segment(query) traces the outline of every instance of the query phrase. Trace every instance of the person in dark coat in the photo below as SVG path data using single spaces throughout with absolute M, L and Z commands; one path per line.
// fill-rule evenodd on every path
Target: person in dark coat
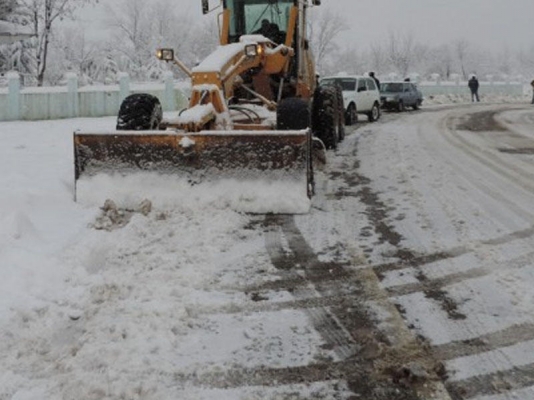
M 534 104 L 534 80 L 532 81 L 531 82 L 531 86 L 533 90 L 533 95 L 532 99 L 531 104 Z
M 254 32 L 254 34 L 260 34 L 273 41 L 278 42 L 278 41 L 280 34 L 280 30 L 278 25 L 270 22 L 268 19 L 263 19 L 261 23 L 261 28 Z
M 478 80 L 474 74 L 469 81 L 468 83 L 468 87 L 470 88 L 472 100 L 474 102 L 480 102 L 479 96 L 478 94 L 479 84 Z
M 377 86 L 377 89 L 380 90 L 380 81 L 376 77 L 374 72 L 369 72 L 369 77 L 371 77 L 375 82 Z

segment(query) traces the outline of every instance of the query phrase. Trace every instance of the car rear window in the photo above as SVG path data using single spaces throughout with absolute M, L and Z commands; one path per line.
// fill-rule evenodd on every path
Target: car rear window
M 393 93 L 399 92 L 403 92 L 403 83 L 383 83 L 379 86 L 381 87 L 381 91 L 386 92 L 395 92 Z

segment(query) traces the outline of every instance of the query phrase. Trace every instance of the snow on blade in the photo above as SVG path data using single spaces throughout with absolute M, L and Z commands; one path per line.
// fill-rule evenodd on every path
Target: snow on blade
M 85 205 L 96 206 L 101 206 L 106 199 L 113 199 L 120 207 L 129 208 L 136 208 L 143 200 L 148 199 L 158 208 L 171 208 L 178 206 L 192 208 L 204 208 L 208 207 L 219 209 L 229 208 L 236 211 L 249 213 L 302 214 L 309 212 L 311 202 L 307 195 L 307 185 L 305 177 L 301 179 L 285 180 L 258 179 L 252 180 L 222 179 L 215 181 L 192 184 L 187 178 L 153 172 L 140 172 L 124 176 L 117 174 L 100 174 L 89 177 L 84 177 L 77 182 L 77 201 Z

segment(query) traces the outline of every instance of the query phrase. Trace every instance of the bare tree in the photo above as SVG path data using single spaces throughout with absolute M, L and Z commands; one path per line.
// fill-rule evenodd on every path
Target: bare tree
M 193 30 L 193 36 L 190 41 L 189 46 L 188 45 L 191 59 L 190 62 L 197 64 L 210 54 L 216 48 L 219 43 L 219 34 L 216 22 L 211 19 L 197 25 Z
M 142 70 L 145 63 L 151 56 L 153 52 L 151 44 L 151 38 L 150 13 L 146 3 L 142 0 L 125 0 L 120 3 L 117 12 L 113 9 L 109 8 L 109 22 L 115 33 L 110 43 L 111 47 L 116 53 L 123 70 L 131 73 L 135 79 L 140 78 L 143 74 Z
M 376 43 L 371 44 L 369 52 L 370 69 L 379 75 L 383 72 L 385 67 L 387 63 L 387 57 L 384 50 L 383 46 L 379 43 L 375 42 Z
M 311 44 L 315 54 L 316 62 L 318 71 L 323 71 L 326 65 L 330 64 L 334 64 L 334 58 L 338 48 L 336 40 L 340 33 L 348 29 L 347 22 L 341 14 L 337 14 L 328 8 L 326 11 L 319 11 L 311 16 L 309 27 L 309 33 Z
M 519 51 L 517 57 L 522 74 L 531 75 L 534 68 L 534 46 L 532 46 L 528 49 Z
M 37 42 L 35 50 L 36 54 L 36 69 L 35 73 L 38 86 L 42 86 L 44 81 L 47 65 L 50 47 L 50 43 L 53 37 L 53 28 L 56 22 L 62 19 L 69 18 L 74 18 L 74 11 L 79 8 L 87 4 L 96 2 L 99 0 L 19 0 L 22 13 L 33 28 L 34 33 L 37 38 Z
M 362 54 L 358 52 L 358 49 L 353 46 L 344 48 L 336 58 L 334 64 L 337 70 L 333 72 L 343 72 L 352 75 L 356 75 L 360 74 L 364 67 L 365 63 L 365 58 Z
M 387 44 L 385 48 L 386 56 L 391 66 L 402 76 L 406 77 L 410 71 L 412 69 L 419 63 L 423 61 L 427 53 L 427 48 L 415 42 L 414 38 L 412 33 L 401 33 L 390 31 L 388 38 Z
M 500 52 L 496 54 L 495 62 L 495 66 L 497 67 L 499 73 L 504 77 L 509 77 L 513 74 L 515 58 L 512 56 L 512 52 L 508 46 L 505 46 Z
M 426 62 L 422 67 L 422 71 L 425 75 L 429 75 L 434 73 L 438 73 L 442 77 L 446 79 L 450 78 L 453 73 L 455 73 L 454 68 L 453 56 L 451 50 L 450 45 L 444 44 L 429 50 Z
M 468 78 L 467 69 L 468 55 L 469 57 L 470 44 L 467 40 L 463 39 L 458 39 L 454 44 L 454 48 L 456 57 L 460 67 L 463 78 L 466 79 Z

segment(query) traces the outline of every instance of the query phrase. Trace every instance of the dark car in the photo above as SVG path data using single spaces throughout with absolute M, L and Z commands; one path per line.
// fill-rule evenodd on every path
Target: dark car
M 407 107 L 412 107 L 416 110 L 419 109 L 423 101 L 423 95 L 414 83 L 406 82 L 382 82 L 380 86 L 381 105 L 383 109 L 402 111 Z

